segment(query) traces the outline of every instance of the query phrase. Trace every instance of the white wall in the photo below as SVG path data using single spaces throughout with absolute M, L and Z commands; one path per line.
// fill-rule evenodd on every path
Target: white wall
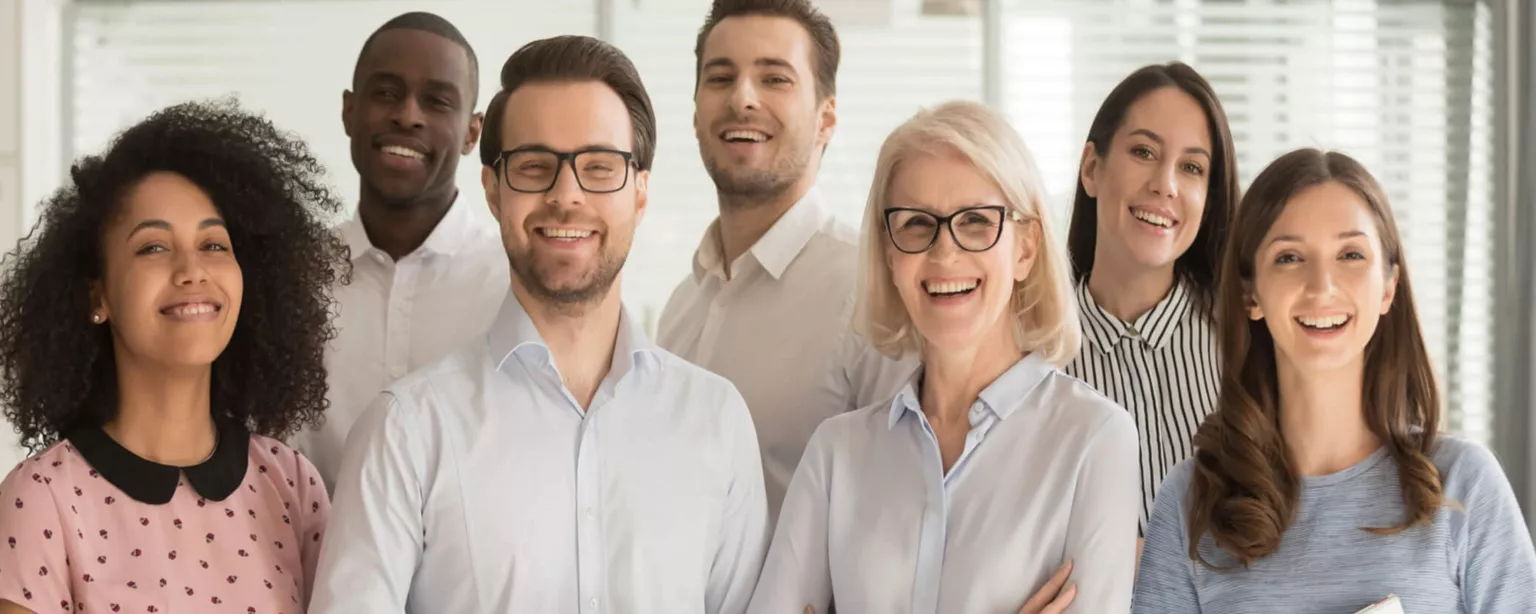
M 19 235 L 22 192 L 20 184 L 21 170 L 21 44 L 21 0 L 0 0 L 0 245 L 11 245 Z M 7 426 L 0 430 L 0 469 L 6 470 L 21 458 L 15 443 L 15 435 Z
M 31 204 L 39 201 L 61 181 L 64 167 L 60 139 L 61 98 L 60 51 L 62 15 L 68 0 L 0 0 L 0 244 L 7 253 L 31 224 Z M 0 420 L 0 472 L 6 471 L 24 456 L 9 425 Z

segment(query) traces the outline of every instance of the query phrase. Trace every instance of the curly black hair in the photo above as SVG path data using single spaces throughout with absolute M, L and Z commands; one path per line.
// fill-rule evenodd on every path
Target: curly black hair
M 245 112 L 232 99 L 178 104 L 160 111 L 118 135 L 104 155 L 83 157 L 71 168 L 71 181 L 41 205 L 38 223 L 5 259 L 0 288 L 0 404 L 30 451 L 37 453 L 75 429 L 102 426 L 116 415 L 118 386 L 110 328 L 91 324 L 90 285 L 104 273 L 101 238 L 131 189 L 150 173 L 165 171 L 183 176 L 206 192 L 224 220 L 243 276 L 243 301 L 232 339 L 212 366 L 211 403 L 214 415 L 257 433 L 281 439 L 320 420 L 328 403 L 324 351 L 333 337 L 331 286 L 349 275 L 347 246 L 327 226 L 327 217 L 342 207 L 326 183 L 323 168 L 300 139 L 279 130 L 265 118 Z

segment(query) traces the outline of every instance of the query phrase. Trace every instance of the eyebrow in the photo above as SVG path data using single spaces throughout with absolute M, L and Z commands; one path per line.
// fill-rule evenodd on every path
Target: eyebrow
M 1268 242 L 1270 244 L 1284 242 L 1288 242 L 1297 243 L 1304 241 L 1299 235 L 1281 235 L 1273 238 Z M 1368 235 L 1360 230 L 1356 229 L 1339 233 L 1336 238 L 1342 240 L 1360 237 L 1365 237 Z
M 529 143 L 508 149 L 509 152 L 533 151 L 539 151 L 553 153 L 577 153 L 589 151 L 600 150 L 623 151 L 622 149 L 611 143 L 604 142 L 602 143 L 590 143 L 577 148 L 568 152 L 554 148 L 542 143 Z
M 760 67 L 778 68 L 782 68 L 794 71 L 796 67 L 787 60 L 775 57 L 761 57 L 754 60 L 753 64 Z M 728 58 L 713 58 L 704 64 L 705 69 L 720 67 L 727 68 L 735 68 L 735 63 Z
M 129 233 L 127 238 L 130 239 L 140 231 L 148 229 L 157 229 L 167 231 L 172 231 L 172 225 L 167 221 L 160 219 L 147 219 L 136 225 Z M 224 220 L 217 218 L 208 218 L 198 224 L 198 230 L 214 227 L 226 227 Z
M 1164 146 L 1166 144 L 1163 138 L 1159 135 L 1147 129 L 1135 129 L 1128 134 L 1133 135 L 1141 135 L 1155 142 L 1160 146 Z M 1186 147 L 1185 153 L 1200 154 L 1212 159 L 1211 153 L 1203 147 Z
M 394 85 L 407 85 L 407 80 L 401 75 L 385 70 L 376 70 L 365 76 L 361 83 L 366 84 L 378 82 L 387 82 Z M 428 78 L 424 89 L 431 91 L 447 91 L 457 95 L 461 94 L 462 88 L 456 83 L 440 79 Z

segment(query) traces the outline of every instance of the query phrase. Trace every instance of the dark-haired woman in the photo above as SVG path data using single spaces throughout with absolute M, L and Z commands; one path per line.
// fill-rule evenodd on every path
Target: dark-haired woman
M 1219 405 L 1194 438 L 1198 453 L 1167 476 L 1148 528 L 1133 609 L 1137 613 L 1240 612 L 1355 612 L 1384 600 L 1397 600 L 1400 612 L 1530 613 L 1536 610 L 1536 552 L 1511 489 L 1495 458 L 1481 446 L 1440 434 L 1440 400 L 1415 308 L 1402 244 L 1383 190 L 1361 165 L 1345 155 L 1304 149 L 1280 157 L 1256 179 L 1238 210 L 1223 260 L 1218 312 L 1220 348 L 1227 359 Z
M 1125 78 L 1107 97 L 1092 122 L 1083 152 L 1068 241 L 1085 344 L 1078 358 L 1064 368 L 1131 412 L 1139 433 L 1140 527 L 1144 529 L 1158 487 L 1169 470 L 1190 455 L 1192 436 L 1215 405 L 1219 366 L 1212 328 L 1212 310 L 1218 256 L 1239 191 L 1234 148 L 1225 113 L 1211 86 L 1190 67 L 1178 62 L 1144 67 Z
M 0 486 L 0 613 L 111 612 L 303 612 L 329 508 L 326 493 L 309 462 L 278 440 L 320 417 L 326 394 L 323 347 L 332 335 L 327 288 L 340 272 L 344 249 L 326 230 L 323 217 L 339 206 L 323 186 L 322 170 L 303 145 L 229 103 L 187 103 L 159 112 L 121 134 L 103 155 L 83 158 L 72 171 L 72 182 L 43 205 L 41 225 L 10 258 L 0 288 L 0 405 L 36 455 L 20 464 Z

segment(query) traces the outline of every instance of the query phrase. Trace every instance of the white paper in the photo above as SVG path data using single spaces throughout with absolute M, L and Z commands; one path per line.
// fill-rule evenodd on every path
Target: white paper
M 1355 613 L 1357 614 L 1405 614 L 1399 599 L 1393 594 Z

